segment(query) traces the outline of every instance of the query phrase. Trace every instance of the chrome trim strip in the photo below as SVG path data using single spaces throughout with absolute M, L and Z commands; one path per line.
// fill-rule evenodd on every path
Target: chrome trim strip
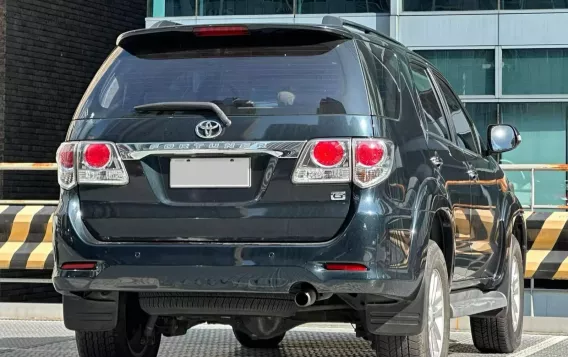
M 307 141 L 227 141 L 225 142 L 174 142 L 168 143 L 164 142 L 148 143 L 122 143 L 116 144 L 122 160 L 138 160 L 151 155 L 170 155 L 175 156 L 201 154 L 212 154 L 231 155 L 257 153 L 267 154 L 279 158 L 298 158 L 303 148 Z

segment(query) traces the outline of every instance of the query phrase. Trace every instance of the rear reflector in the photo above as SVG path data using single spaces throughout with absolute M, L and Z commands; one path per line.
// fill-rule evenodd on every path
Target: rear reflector
M 327 263 L 329 264 L 324 264 L 324 268 L 327 270 L 332 271 L 348 271 L 359 272 L 368 271 L 367 267 L 361 264 L 339 263 Z
M 95 262 L 69 262 L 71 263 L 66 263 L 62 264 L 61 269 L 64 270 L 93 270 L 97 267 Z
M 244 26 L 205 26 L 203 27 L 197 27 L 193 29 L 193 33 L 197 36 L 203 37 L 228 36 L 241 36 L 249 34 L 248 28 Z

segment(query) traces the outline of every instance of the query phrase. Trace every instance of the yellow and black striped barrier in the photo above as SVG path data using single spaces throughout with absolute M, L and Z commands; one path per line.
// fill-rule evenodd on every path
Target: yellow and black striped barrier
M 56 209 L 56 205 L 0 205 L 0 269 L 53 269 L 52 241 L 52 229 L 53 215 Z M 528 246 L 526 270 L 526 279 L 568 280 L 568 212 L 526 212 L 525 216 L 527 221 L 528 237 Z
M 53 269 L 52 240 L 52 225 L 53 215 L 56 209 L 56 205 L 27 205 L 23 206 L 15 205 L 0 205 L 0 269 Z
M 563 280 L 568 280 L 568 212 L 558 212 L 526 212 L 525 215 L 527 224 L 528 236 L 528 246 L 526 270 L 525 277 L 528 279 Z

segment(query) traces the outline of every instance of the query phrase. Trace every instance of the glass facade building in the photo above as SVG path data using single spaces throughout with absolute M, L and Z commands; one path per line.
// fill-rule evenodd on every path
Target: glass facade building
M 147 26 L 165 18 L 189 24 L 252 22 L 319 23 L 325 14 L 334 14 L 376 29 L 402 42 L 429 60 L 446 76 L 462 99 L 481 133 L 485 133 L 487 125 L 494 123 L 511 123 L 520 130 L 524 142 L 517 150 L 501 155 L 502 163 L 527 164 L 567 164 L 568 84 L 568 14 L 568 0 L 279 0 L 149 0 Z M 535 182 L 536 204 L 567 205 L 566 173 L 562 172 L 537 172 Z M 530 172 L 509 172 L 508 174 L 524 204 L 529 204 L 531 184 Z

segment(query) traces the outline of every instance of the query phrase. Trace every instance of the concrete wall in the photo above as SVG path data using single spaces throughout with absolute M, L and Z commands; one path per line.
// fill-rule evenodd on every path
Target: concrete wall
M 97 69 L 113 47 L 117 36 L 124 31 L 143 27 L 146 13 L 146 0 L 0 0 L 0 32 L 5 32 L 0 37 L 0 123 L 0 160 L 8 162 L 54 162 L 56 148 L 64 138 L 69 121 L 84 91 Z M 4 198 L 17 199 L 57 199 L 59 191 L 54 173 L 44 174 L 15 172 L 4 173 L 0 193 Z

